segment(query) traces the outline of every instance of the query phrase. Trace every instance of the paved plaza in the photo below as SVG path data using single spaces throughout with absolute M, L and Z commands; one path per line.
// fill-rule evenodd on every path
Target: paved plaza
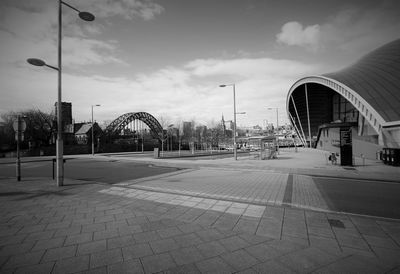
M 280 205 L 289 204 L 293 206 L 304 208 L 323 210 L 327 211 L 328 207 L 325 203 L 314 182 L 310 176 L 293 174 L 269 172 L 270 171 L 253 170 L 221 169 L 201 168 L 203 169 L 187 170 L 182 172 L 170 173 L 169 175 L 157 176 L 124 182 L 117 185 L 133 188 L 152 191 L 164 192 L 217 199 L 263 205 Z
M 240 168 L 224 159 L 218 167 L 216 160 L 204 160 L 215 162 L 211 167 L 207 161 L 202 167 L 192 161 L 192 168 L 146 178 L 126 181 L 113 185 L 67 179 L 64 187 L 56 187 L 54 181 L 44 178 L 27 178 L 20 182 L 10 179 L 0 179 L 0 273 L 251 273 L 400 273 L 400 221 L 339 213 L 330 211 L 311 179 L 305 172 L 287 173 L 280 169 L 262 168 L 259 160 L 253 169 L 245 165 Z M 366 174 L 357 167 L 342 174 L 358 173 Z M 326 169 L 339 170 L 339 167 L 326 166 Z M 397 170 L 390 173 L 394 181 Z M 180 164 L 189 166 L 189 160 Z M 288 164 L 285 168 L 293 168 Z

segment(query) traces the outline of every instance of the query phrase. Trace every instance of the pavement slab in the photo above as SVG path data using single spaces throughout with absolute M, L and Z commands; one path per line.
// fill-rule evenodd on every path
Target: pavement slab
M 0 204 L 2 208 L 0 215 L 0 273 L 130 273 L 155 273 L 161 271 L 167 273 L 256 273 L 269 271 L 274 273 L 342 273 L 346 272 L 373 273 L 395 272 L 400 266 L 400 223 L 394 220 L 371 218 L 288 206 L 282 204 L 287 188 L 288 175 L 261 171 L 241 173 L 225 169 L 221 185 L 206 187 L 202 184 L 197 190 L 191 185 L 183 186 L 186 176 L 196 175 L 199 180 L 210 169 L 202 169 L 158 178 L 154 181 L 142 180 L 139 185 L 129 182 L 116 186 L 67 180 L 65 187 L 55 187 L 52 181 L 39 178 L 17 184 L 8 180 L 0 180 Z M 304 188 L 309 188 L 302 203 L 317 204 L 318 200 L 307 198 L 316 195 L 315 187 L 306 177 L 302 177 Z M 161 179 L 166 185 L 165 189 L 146 189 L 142 187 L 149 183 L 159 184 Z M 250 178 L 250 189 L 244 189 L 238 185 L 246 177 Z M 181 192 L 172 193 L 169 184 L 182 187 Z M 299 198 L 296 187 L 293 180 L 292 200 Z M 229 180 L 233 181 L 231 190 L 226 190 Z M 218 196 L 211 197 L 208 192 L 216 191 Z M 273 193 L 260 195 L 256 190 Z M 243 195 L 241 199 L 231 198 Z M 211 174 L 215 177 L 219 171 Z

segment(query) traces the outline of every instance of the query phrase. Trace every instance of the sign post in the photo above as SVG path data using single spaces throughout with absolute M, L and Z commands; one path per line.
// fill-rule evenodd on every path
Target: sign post
M 20 151 L 20 141 L 23 141 L 24 136 L 23 133 L 26 129 L 26 123 L 24 119 L 21 119 L 21 117 L 19 114 L 17 117 L 17 121 L 16 119 L 13 124 L 13 128 L 16 133 L 15 137 L 17 142 L 17 152 L 16 169 L 16 173 L 17 181 L 21 181 L 21 170 Z
M 342 166 L 351 166 L 353 165 L 352 146 L 352 129 L 351 127 L 347 128 L 348 127 L 344 128 L 341 128 L 340 131 L 340 162 Z

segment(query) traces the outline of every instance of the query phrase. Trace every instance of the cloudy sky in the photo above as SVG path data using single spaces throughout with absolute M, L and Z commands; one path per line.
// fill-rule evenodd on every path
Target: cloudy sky
M 63 101 L 71 102 L 75 121 L 91 120 L 91 105 L 102 104 L 95 111 L 95 119 L 100 122 L 114 119 L 127 112 L 145 111 L 173 122 L 181 120 L 195 120 L 205 124 L 220 120 L 223 112 L 226 120 L 233 119 L 233 104 L 232 87 L 219 88 L 220 84 L 236 84 L 237 112 L 245 111 L 246 115 L 238 115 L 238 125 L 249 126 L 258 124 L 262 126 L 265 120 L 276 123 L 276 111 L 266 109 L 270 107 L 279 108 L 279 124 L 287 122 L 285 107 L 287 92 L 294 81 L 304 76 L 331 72 L 347 66 L 368 52 L 400 36 L 400 0 L 279 0 L 70 0 L 65 1 L 81 10 L 91 11 L 97 18 L 92 22 L 81 21 L 73 9 L 63 6 Z M 57 72 L 48 68 L 31 66 L 26 62 L 26 58 L 35 57 L 45 60 L 48 64 L 57 66 L 57 0 L 0 0 L 0 113 L 35 108 L 51 112 L 57 97 Z

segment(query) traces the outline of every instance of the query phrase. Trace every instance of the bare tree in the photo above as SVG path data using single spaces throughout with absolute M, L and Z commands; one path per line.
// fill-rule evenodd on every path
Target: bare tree
M 163 129 L 166 129 L 171 123 L 172 125 L 171 119 L 169 117 L 165 116 L 159 116 L 157 119 L 160 124 L 161 125 Z
M 30 142 L 32 145 L 37 146 L 46 145 L 50 144 L 55 128 L 55 117 L 53 113 L 45 113 L 38 109 L 24 110 L 26 111 L 17 112 L 11 111 L 6 113 L 0 114 L 3 121 L 3 129 L 1 133 L 0 139 L 2 144 L 6 144 L 15 145 L 15 133 L 13 127 L 13 123 L 19 114 L 25 121 L 27 126 L 24 135 L 25 142 Z
M 43 112 L 38 109 L 30 109 L 32 110 L 23 111 L 22 114 L 25 118 L 27 124 L 26 135 L 28 141 L 35 142 L 37 147 L 42 144 L 49 145 L 55 129 L 55 115 L 52 113 L 47 113 Z
M 7 149 L 8 149 L 15 144 L 15 133 L 13 129 L 13 123 L 15 119 L 16 115 L 16 113 L 12 112 L 8 112 L 0 115 L 0 117 L 3 122 L 1 123 L 0 132 L 0 150 Z

